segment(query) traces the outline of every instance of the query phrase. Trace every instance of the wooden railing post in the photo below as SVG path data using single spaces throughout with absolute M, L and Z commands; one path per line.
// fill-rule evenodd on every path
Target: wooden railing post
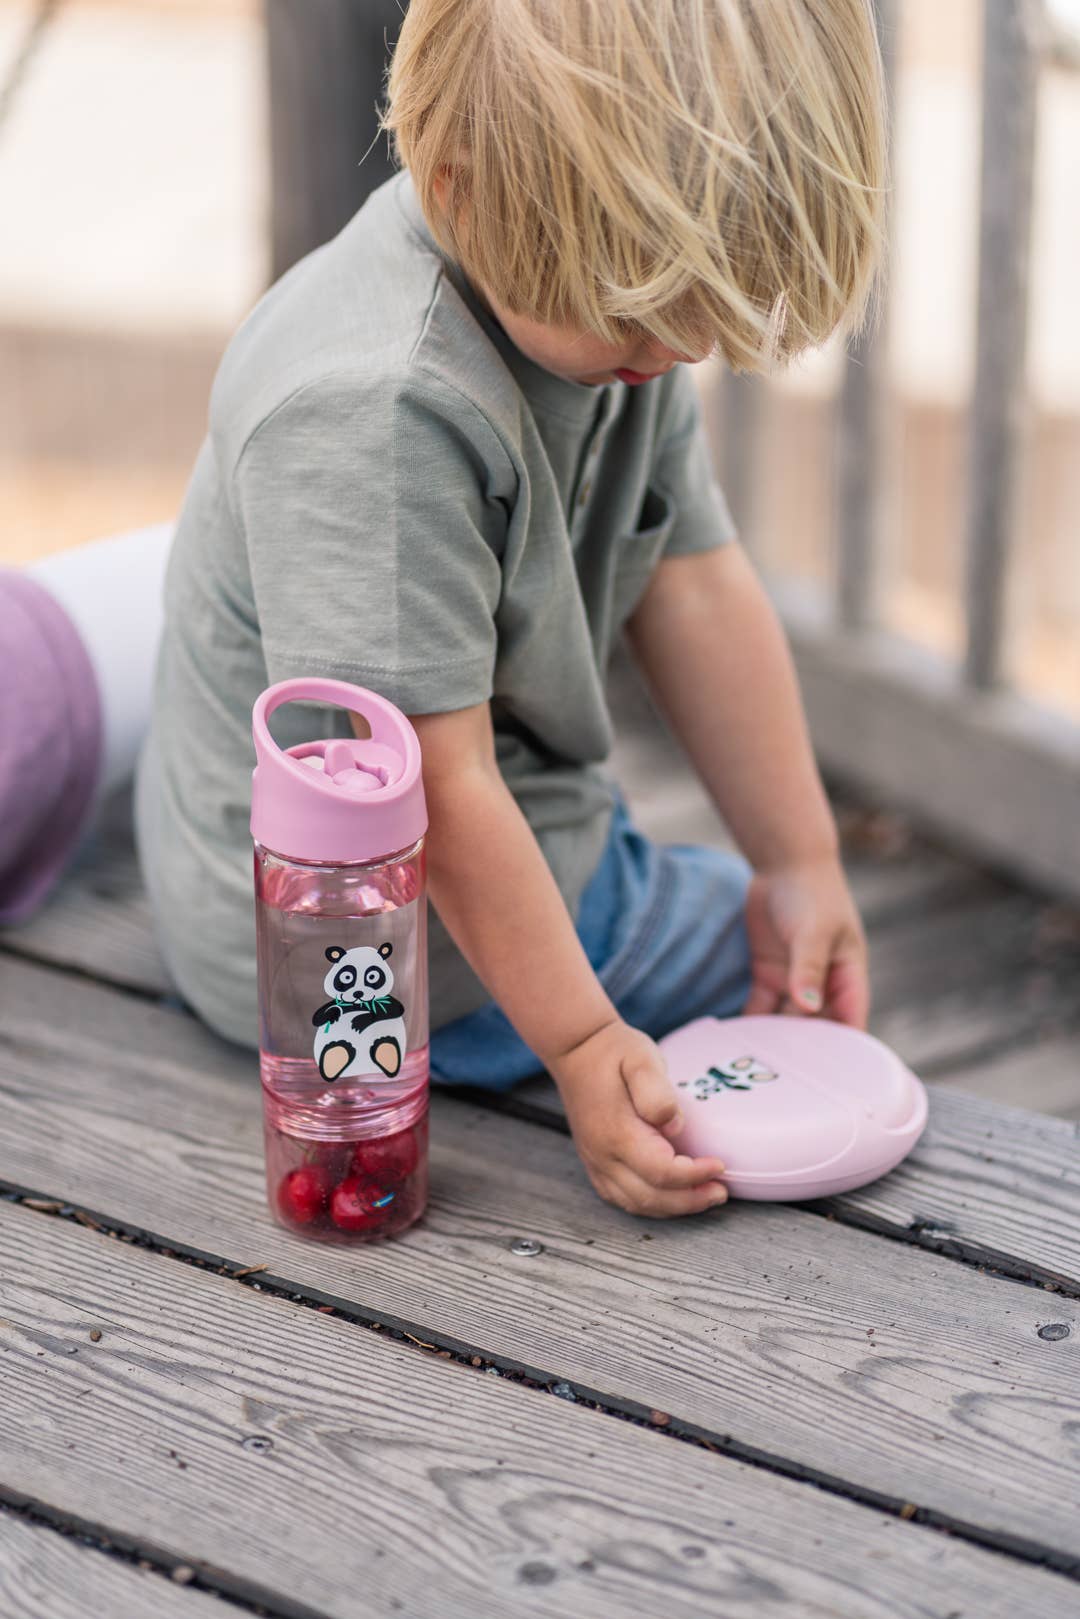
M 376 138 L 385 69 L 406 6 L 396 0 L 265 0 L 270 112 L 272 274 L 275 279 L 303 255 L 332 236 L 393 171 L 384 140 Z
M 760 538 L 756 531 L 756 464 L 763 390 L 768 385 L 762 377 L 736 374 L 725 365 L 720 383 L 721 421 L 720 469 L 725 495 L 744 547 L 752 555 Z
M 887 334 L 883 293 L 881 317 L 877 326 L 865 332 L 848 348 L 837 410 L 836 487 L 835 615 L 840 629 L 857 632 L 869 626 L 876 617 L 877 579 L 885 548 L 885 526 L 889 493 L 887 443 L 888 429 Z M 900 14 L 896 0 L 875 0 L 876 21 L 890 107 L 890 126 L 895 133 L 895 119 L 892 115 L 896 77 L 896 40 Z M 889 216 L 891 220 L 893 198 L 889 197 Z
M 1001 673 L 1004 599 L 1009 542 L 1014 520 L 1026 416 L 1025 362 L 1038 65 L 1038 21 L 1033 0 L 983 0 L 982 136 L 976 356 L 968 465 L 966 683 L 984 691 L 998 683 Z
M 769 572 L 769 586 L 792 645 L 816 753 L 825 769 L 992 862 L 1058 894 L 1080 900 L 1080 725 L 1007 689 L 985 694 L 998 680 L 1007 547 L 1023 445 L 1028 245 L 1031 227 L 1035 110 L 1042 0 L 984 0 L 985 46 L 976 373 L 971 429 L 966 668 L 874 622 L 874 577 L 889 507 L 879 411 L 885 396 L 882 333 L 850 358 L 838 407 L 837 571 L 827 587 L 778 569 Z M 724 391 L 728 451 L 733 427 L 754 431 L 733 389 Z M 730 466 L 726 475 L 737 520 L 753 505 L 752 491 L 733 482 Z M 737 441 L 736 471 L 748 478 L 754 450 Z M 891 44 L 888 14 L 881 5 L 883 57 Z M 762 478 L 779 472 L 761 447 Z M 930 278 L 939 273 L 933 253 L 921 271 Z M 894 22 L 904 9 L 898 0 L 889 0 Z M 1071 200 L 1063 193 L 1051 205 L 1065 209 Z M 944 256 L 955 244 L 933 244 Z

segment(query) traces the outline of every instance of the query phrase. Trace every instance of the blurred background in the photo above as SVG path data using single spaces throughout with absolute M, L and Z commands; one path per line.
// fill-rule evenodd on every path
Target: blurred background
M 1080 1117 L 1080 23 L 1080 0 L 874 0 L 891 85 L 895 191 L 884 319 L 873 333 L 806 358 L 777 378 L 734 378 L 718 366 L 697 367 L 717 467 L 743 536 L 783 615 L 796 657 L 815 747 L 837 810 L 849 869 L 871 937 L 877 1032 L 925 1075 L 1049 1111 Z M 271 280 L 341 224 L 391 170 L 374 124 L 382 72 L 402 11 L 386 0 L 0 0 L 0 563 L 15 564 L 176 515 L 205 425 L 210 384 L 224 344 Z M 646 832 L 678 841 L 723 836 L 713 808 L 618 659 L 610 683 L 620 733 L 615 767 Z M 145 915 L 126 831 L 112 878 L 91 882 L 89 937 L 96 938 L 107 885 Z M 81 890 L 75 880 L 20 949 L 77 933 Z
M 220 350 L 272 274 L 267 26 L 259 0 L 0 0 L 0 387 L 0 556 L 11 563 L 175 513 L 204 424 L 208 388 Z M 890 445 L 893 496 L 881 610 L 887 624 L 946 653 L 960 649 L 965 433 L 973 379 L 980 108 L 981 0 L 896 0 L 895 254 L 890 279 L 887 380 L 896 410 Z M 1057 0 L 1058 43 L 1039 73 L 1026 380 L 1031 414 L 1007 598 L 1005 668 L 1020 688 L 1080 717 L 1080 317 L 1080 73 L 1068 47 L 1070 21 L 1080 27 L 1080 6 Z M 818 579 L 828 571 L 834 492 L 828 434 L 842 357 L 835 349 L 813 356 L 770 384 L 754 456 L 766 463 L 742 520 L 763 567 Z M 385 152 L 375 149 L 365 166 L 376 179 L 385 171 Z M 369 5 L 393 35 L 395 7 Z M 371 65 L 359 93 L 371 96 Z
M 307 28 L 319 32 L 341 3 L 233 0 L 0 0 L 0 559 L 13 563 L 176 513 L 204 426 L 210 378 L 225 341 L 271 278 L 346 201 L 325 198 L 306 220 L 294 145 L 329 140 L 319 86 L 305 85 Z M 966 477 L 975 352 L 983 11 L 1007 0 L 893 0 L 895 223 L 887 321 L 878 349 L 889 406 L 877 613 L 884 626 L 951 658 L 962 654 Z M 1080 720 L 1080 3 L 1041 0 L 1021 448 L 1005 590 L 1000 675 L 1019 691 Z M 844 357 L 837 344 L 755 389 L 752 439 L 730 410 L 718 429 L 718 454 L 748 545 L 769 575 L 821 582 L 832 570 L 837 503 L 835 421 Z M 398 14 L 392 0 L 356 0 L 365 17 L 351 126 L 336 137 L 355 203 L 387 172 L 383 145 L 370 152 L 381 41 L 393 38 Z M 276 129 L 277 220 L 271 207 L 271 125 Z M 267 18 L 277 52 L 271 78 Z

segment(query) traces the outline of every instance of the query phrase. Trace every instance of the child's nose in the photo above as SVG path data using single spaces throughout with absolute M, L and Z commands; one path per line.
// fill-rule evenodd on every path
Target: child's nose
M 693 354 L 680 352 L 658 343 L 650 342 L 646 345 L 652 361 L 663 366 L 670 366 L 676 363 L 696 364 L 701 362 L 706 356 L 702 354 Z

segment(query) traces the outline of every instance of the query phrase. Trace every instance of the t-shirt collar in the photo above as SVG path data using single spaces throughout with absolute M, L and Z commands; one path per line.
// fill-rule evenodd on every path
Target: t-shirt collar
M 409 171 L 402 171 L 393 182 L 401 209 L 409 225 L 429 250 L 439 256 L 451 281 L 471 313 L 496 347 L 532 406 L 581 424 L 592 423 L 609 392 L 621 384 L 591 385 L 572 382 L 544 369 L 518 349 L 503 328 L 479 299 L 460 266 L 446 254 L 433 237 L 425 218 Z

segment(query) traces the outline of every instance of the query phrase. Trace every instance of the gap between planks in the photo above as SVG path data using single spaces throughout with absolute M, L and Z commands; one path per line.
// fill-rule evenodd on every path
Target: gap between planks
M 844 1346 L 856 1309 L 871 1321 L 884 1301 L 876 1260 L 839 1227 L 827 1247 L 833 1252 L 829 1297 L 813 1295 L 806 1321 L 798 1304 L 786 1311 L 776 1300 L 785 1283 L 764 1288 L 745 1268 L 780 1242 L 790 1243 L 789 1259 L 821 1246 L 802 1215 L 775 1210 L 750 1218 L 746 1210 L 732 1211 L 728 1262 L 719 1249 L 713 1261 L 722 1276 L 705 1276 L 708 1229 L 656 1230 L 654 1250 L 627 1248 L 627 1222 L 592 1199 L 568 1150 L 544 1150 L 540 1139 L 529 1144 L 537 1186 L 518 1189 L 521 1167 L 510 1178 L 496 1165 L 510 1162 L 525 1146 L 474 1110 L 473 1121 L 445 1102 L 447 1141 L 442 1160 L 443 1193 L 416 1254 L 409 1243 L 393 1263 L 373 1250 L 367 1257 L 365 1296 L 381 1291 L 383 1305 L 407 1297 L 411 1321 L 427 1296 L 414 1286 L 433 1261 L 445 1287 L 460 1275 L 465 1286 L 456 1312 L 466 1349 L 478 1341 L 475 1330 L 491 1331 L 509 1360 L 523 1345 L 542 1348 L 539 1364 L 552 1348 L 547 1316 L 540 1336 L 524 1321 L 502 1327 L 490 1311 L 491 1287 L 470 1299 L 469 1290 L 487 1280 L 479 1271 L 494 1268 L 505 1283 L 503 1302 L 548 1299 L 550 1308 L 577 1272 L 590 1278 L 587 1309 L 612 1308 L 611 1326 L 625 1373 L 627 1348 L 645 1330 L 655 1339 L 655 1309 L 673 1306 L 686 1339 L 686 1364 L 692 1374 L 705 1354 L 728 1353 L 728 1392 L 721 1401 L 668 1376 L 653 1356 L 632 1380 L 651 1405 L 669 1404 L 662 1390 L 698 1406 L 698 1431 L 711 1433 L 739 1400 L 739 1381 L 768 1366 L 778 1370 L 776 1395 L 790 1404 L 783 1423 L 762 1413 L 748 1383 L 740 1423 L 763 1455 L 776 1455 L 774 1434 L 787 1450 L 797 1423 L 804 1444 L 801 1465 L 858 1480 L 855 1487 L 873 1489 L 881 1475 L 879 1455 L 873 1467 L 866 1466 L 866 1411 L 854 1427 L 854 1403 L 844 1395 L 845 1378 L 864 1384 L 870 1359 Z M 302 1255 L 253 1220 L 254 1198 L 262 1199 L 254 1147 L 257 1104 L 247 1056 L 216 1042 L 190 1020 L 160 1009 L 128 1005 L 127 1044 L 118 1045 L 116 996 L 100 988 L 79 994 L 86 1057 L 85 1072 L 72 1076 L 61 1062 L 63 1040 L 34 1009 L 52 1004 L 53 976 L 24 968 L 8 980 L 7 990 L 20 1014 L 6 1042 L 12 1117 L 25 1116 L 27 1132 L 19 1150 L 28 1171 L 24 1185 L 44 1185 L 62 1168 L 70 1194 L 90 1175 L 103 1208 L 116 1196 L 143 1222 L 161 1208 L 162 1166 L 169 1162 L 183 1194 L 173 1209 L 179 1227 L 216 1243 L 232 1212 L 233 1241 L 267 1240 L 268 1247 L 338 1283 L 337 1266 L 313 1248 Z M 1052 1421 L 1054 1386 L 1071 1368 L 1032 1358 L 1027 1335 L 1040 1322 L 1011 1298 L 981 1300 L 982 1289 L 953 1278 L 946 1313 L 924 1301 L 930 1277 L 907 1261 L 892 1270 L 888 1298 L 905 1297 L 913 1313 L 910 1330 L 905 1322 L 891 1356 L 898 1374 L 939 1347 L 946 1354 L 965 1343 L 961 1364 L 986 1410 L 1006 1412 L 1008 1376 L 990 1371 L 987 1356 L 1008 1349 L 1028 1372 L 1045 1380 L 1045 1421 Z M 920 1378 L 921 1419 L 905 1416 L 890 1451 L 888 1422 L 880 1437 L 898 1472 L 898 1483 L 917 1498 L 928 1483 L 939 1514 L 966 1523 L 987 1505 L 970 1486 L 970 1469 L 941 1459 L 935 1475 L 908 1465 L 911 1441 L 936 1421 L 946 1426 L 949 1389 L 935 1378 Z M 545 1209 L 554 1193 L 556 1216 L 550 1256 L 536 1273 L 502 1270 L 491 1241 L 505 1245 L 508 1212 L 514 1227 L 542 1185 Z M 611 1372 L 611 1344 L 582 1345 L 578 1323 L 581 1288 L 572 1287 L 566 1308 L 556 1307 L 554 1328 L 569 1377 L 580 1389 L 594 1386 L 587 1370 Z M 711 1290 L 735 1312 L 725 1323 L 723 1310 L 708 1330 L 701 1326 L 701 1313 L 667 1297 L 673 1286 Z M 1047 1512 L 1024 1507 L 1025 1475 L 1018 1456 L 1012 1470 L 1019 1533 L 1035 1543 L 1047 1526 Z M 1060 1446 L 1049 1429 L 1036 1447 L 1030 1421 L 1022 1444 L 1024 1467 L 1045 1473 Z M 766 1336 L 744 1345 L 737 1318 L 752 1283 L 754 1312 Z M 58 1166 L 53 1118 L 82 1121 Z M 1008 1334 L 998 1343 L 997 1306 L 1024 1322 L 1022 1338 Z M 211 1222 L 199 1215 L 200 1203 L 211 1189 L 223 1195 L 220 1217 Z M 816 1354 L 819 1343 L 829 1349 L 829 1396 L 825 1404 Z M 579 1242 L 584 1231 L 602 1237 L 601 1247 L 589 1258 Z M 821 1427 L 820 1413 L 829 1409 L 839 1430 L 831 1440 Z M 1010 1528 L 995 1504 L 988 1532 Z M 976 1336 L 956 1339 L 954 1310 Z M 855 1288 L 845 1278 L 864 1261 L 869 1267 Z M 86 1073 L 97 1073 L 100 1087 L 88 1100 Z M 597 1305 L 593 1284 L 603 1282 L 609 1305 Z M 177 1115 L 177 1084 L 187 1086 L 185 1109 Z M 778 1366 L 769 1346 L 773 1332 L 784 1357 Z M 796 1383 L 805 1411 L 790 1406 Z M 115 1159 L 122 1182 L 104 1172 Z M 183 1245 L 166 1236 L 157 1240 L 176 1250 Z M 651 1276 L 656 1291 L 641 1293 Z M 970 1466 L 979 1468 L 977 1443 Z M 631 1268 L 637 1280 L 627 1292 Z
M 975 1268 L 990 1268 L 998 1274 L 1018 1282 L 1051 1287 L 1069 1297 L 1080 1297 L 1080 1272 L 1066 1275 L 1052 1266 L 1021 1259 L 1004 1247 L 956 1232 L 948 1218 L 934 1218 L 927 1208 L 906 1219 L 893 1218 L 872 1206 L 880 1181 L 863 1193 L 858 1192 L 817 1205 L 793 1205 L 811 1213 L 825 1212 L 837 1221 L 906 1244 L 920 1247 Z M 438 1087 L 444 1095 L 526 1122 L 569 1133 L 554 1083 L 546 1075 L 520 1084 L 511 1093 L 490 1093 L 474 1087 Z M 102 979 L 86 966 L 55 962 L 11 949 L 0 939 L 0 955 L 9 954 L 32 972 L 56 974 L 142 1004 L 163 1007 L 202 1027 L 185 1006 L 145 990 Z M 916 1159 L 911 1159 L 886 1180 L 890 1183 L 909 1173 Z M 1000 1108 L 1003 1119 L 1012 1110 Z M 976 1098 L 963 1098 L 977 1107 Z M 934 1203 L 932 1190 L 927 1202 Z M 1080 1124 L 1072 1127 L 1080 1135 Z
M 313 1610 L 279 1605 L 273 1595 L 254 1587 L 247 1598 L 216 1583 L 209 1571 L 199 1571 L 151 1543 L 133 1538 L 104 1524 L 56 1508 L 0 1484 L 0 1539 L 4 1543 L 0 1566 L 0 1612 L 26 1619 L 87 1619 L 87 1615 L 121 1619 L 223 1619 L 222 1602 L 234 1612 L 263 1615 L 268 1619 L 325 1619 Z
M 449 1359 L 481 1375 L 495 1369 L 500 1378 L 590 1410 L 747 1467 L 990 1552 L 1016 1563 L 1045 1569 L 1080 1584 L 1080 1557 L 1026 1537 L 987 1529 L 978 1524 L 850 1481 L 706 1428 L 565 1379 L 558 1374 L 486 1351 L 422 1323 L 375 1313 L 358 1304 L 261 1269 L 256 1280 L 252 1269 L 63 1202 L 55 1215 L 30 1204 L 57 1200 L 0 1184 L 0 1199 L 23 1207 L 29 1215 L 86 1226 L 106 1239 L 133 1238 L 139 1249 L 218 1276 L 266 1295 L 332 1316 L 428 1357 Z M 201 1584 L 246 1608 L 264 1607 L 276 1619 L 323 1619 L 313 1609 L 282 1602 L 279 1597 L 206 1569 L 200 1575 Z M 32 1515 L 56 1519 L 55 1526 L 109 1540 L 132 1557 L 142 1555 L 167 1570 L 183 1560 L 155 1548 L 140 1553 L 141 1542 L 26 1498 L 22 1503 Z M 0 1501 L 19 1507 L 19 1496 L 0 1482 Z M 554 1389 L 570 1389 L 572 1399 Z
M 886 816 L 856 815 L 846 859 L 849 877 L 870 938 L 876 1001 L 874 1029 L 918 1071 L 929 1074 L 970 1061 L 995 1047 L 1054 1034 L 1076 997 L 1070 992 L 1080 958 L 1064 944 L 1044 962 L 1040 929 L 1054 906 L 915 838 Z M 153 999 L 172 993 L 153 939 L 149 911 L 132 847 L 128 804 L 119 794 L 97 839 L 41 913 L 19 929 L 0 931 L 0 950 Z M 660 799 L 651 788 L 656 760 L 672 747 L 652 723 L 640 737 L 632 731 L 620 745 L 624 768 L 643 829 L 662 838 L 723 843 L 724 833 L 703 792 L 681 766 Z M 974 970 L 971 934 L 980 942 L 980 958 Z
M 1023 1260 L 984 1241 L 965 1238 L 947 1218 L 917 1217 L 904 1224 L 872 1206 L 878 1182 L 866 1188 L 832 1198 L 786 1204 L 792 1209 L 933 1253 L 984 1274 L 1072 1299 L 1080 1299 L 1080 1277 L 1066 1277 L 1049 1267 Z M 551 1130 L 569 1138 L 570 1131 L 554 1081 L 547 1076 L 523 1083 L 518 1092 L 496 1093 L 465 1087 L 444 1087 L 444 1093 L 455 1100 Z
M 622 1619 L 654 1613 L 659 1577 L 671 1619 L 696 1619 L 719 1610 L 756 1619 L 810 1610 L 855 1619 L 915 1619 L 927 1579 L 996 1619 L 1033 1609 L 1058 1619 L 1075 1612 L 1074 1585 L 944 1537 L 916 1534 L 860 1510 L 731 1463 L 721 1468 L 691 1450 L 680 1458 L 635 1430 L 609 1426 L 601 1451 L 602 1418 L 547 1406 L 536 1394 L 465 1378 L 454 1400 L 451 1368 L 426 1367 L 340 1322 L 307 1319 L 273 1300 L 251 1300 L 239 1310 L 235 1291 L 214 1277 L 189 1271 L 182 1285 L 150 1255 L 133 1251 L 119 1271 L 99 1234 L 67 1229 L 39 1255 L 33 1216 L 13 1208 L 0 1224 L 13 1329 L 44 1354 L 11 1363 L 9 1393 L 20 1384 L 31 1413 L 52 1412 L 60 1389 L 87 1382 L 99 1401 L 95 1417 L 76 1404 L 76 1454 L 48 1422 L 18 1449 L 18 1421 L 4 1430 L 25 1485 L 51 1489 L 76 1512 L 89 1482 L 114 1516 L 181 1542 L 199 1564 L 264 1580 L 351 1619 L 360 1595 L 365 1613 L 417 1608 L 437 1567 L 443 1576 L 440 1613 L 504 1619 L 525 1609 L 555 1619 Z M 74 1363 L 69 1350 L 98 1321 L 106 1324 L 105 1341 Z M 233 1536 L 233 1508 L 241 1490 L 250 1510 L 249 1534 Z M 273 1466 L 251 1454 L 252 1425 L 271 1443 Z M 199 1489 L 177 1475 L 169 1442 L 192 1464 Z M 242 1339 L 261 1349 L 247 1362 L 220 1353 Z M 296 1500 L 312 1514 L 297 1542 Z M 171 1316 L 179 1304 L 185 1314 L 179 1339 Z M 131 1494 L 133 1469 L 150 1488 Z M 834 1547 L 846 1549 L 838 1572 Z

